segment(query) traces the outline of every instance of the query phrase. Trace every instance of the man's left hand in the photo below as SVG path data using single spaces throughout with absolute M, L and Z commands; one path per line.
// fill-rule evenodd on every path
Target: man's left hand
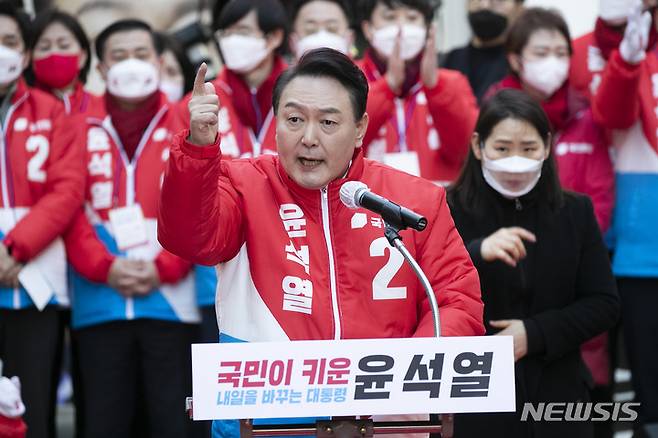
M 502 329 L 502 330 L 495 335 L 513 336 L 514 354 L 515 361 L 517 361 L 525 356 L 528 350 L 527 337 L 525 326 L 522 320 L 516 319 L 512 319 L 510 320 L 493 320 L 489 322 L 492 327 Z
M 434 26 L 429 26 L 428 34 L 420 66 L 420 74 L 422 82 L 426 88 L 431 89 L 437 85 L 438 81 L 437 68 L 438 70 L 438 58 L 437 56 L 435 39 L 436 35 L 436 30 Z

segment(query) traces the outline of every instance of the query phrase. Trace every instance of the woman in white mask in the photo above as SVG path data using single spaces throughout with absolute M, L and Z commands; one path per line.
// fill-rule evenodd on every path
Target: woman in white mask
M 466 146 L 477 116 L 476 102 L 467 79 L 459 72 L 438 68 L 434 29 L 431 25 L 435 7 L 434 0 L 362 0 L 358 2 L 362 33 L 370 44 L 360 65 L 369 82 L 370 87 L 367 110 L 370 120 L 364 142 L 364 151 L 369 158 L 378 160 L 404 171 L 441 183 L 450 182 L 456 178 L 468 151 Z
M 213 83 L 222 103 L 223 111 L 220 117 L 223 140 L 222 150 L 225 156 L 235 157 L 256 156 L 263 153 L 274 153 L 276 149 L 272 108 L 272 93 L 276 79 L 287 66 L 281 55 L 285 47 L 288 17 L 285 9 L 279 0 L 231 0 L 227 2 L 217 2 L 214 12 L 213 27 L 223 60 L 224 66 Z
M 591 199 L 600 229 L 605 233 L 610 225 L 614 201 L 614 173 L 604 132 L 595 121 L 587 100 L 572 88 L 568 77 L 572 50 L 568 28 L 563 18 L 554 11 L 538 8 L 529 8 L 520 15 L 509 30 L 506 48 L 512 73 L 491 89 L 511 88 L 522 89 L 539 102 L 546 113 L 555 131 L 554 154 L 559 169 L 560 181 L 564 188 L 588 195 Z M 606 343 L 606 334 L 586 344 L 583 349 L 583 356 L 593 375 L 597 390 L 602 394 L 612 394 L 605 388 L 611 384 Z
M 513 336 L 517 407 L 516 412 L 495 414 L 462 414 L 455 417 L 454 437 L 578 437 L 593 436 L 592 421 L 568 422 L 520 421 L 525 402 L 541 403 L 556 400 L 571 402 L 589 400 L 587 376 L 583 372 L 579 348 L 582 343 L 614 326 L 619 313 L 619 302 L 607 252 L 589 198 L 585 196 L 563 190 L 559 182 L 551 147 L 553 136 L 548 118 L 538 103 L 527 94 L 517 90 L 502 90 L 484 103 L 471 142 L 471 150 L 462 174 L 449 192 L 448 199 L 454 221 L 480 277 L 486 329 L 489 335 Z

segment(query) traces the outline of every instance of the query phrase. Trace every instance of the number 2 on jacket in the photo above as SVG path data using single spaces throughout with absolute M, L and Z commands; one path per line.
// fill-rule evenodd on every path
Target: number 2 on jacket
M 370 246 L 370 257 L 381 257 L 385 255 L 388 248 L 389 258 L 387 262 L 374 277 L 372 282 L 373 290 L 373 300 L 404 299 L 407 297 L 407 288 L 402 286 L 394 287 L 389 287 L 390 283 L 402 266 L 404 262 L 404 256 L 395 248 L 391 247 L 385 237 L 381 237 L 374 240 Z
M 36 152 L 36 154 L 29 160 L 27 168 L 28 172 L 28 180 L 36 182 L 46 182 L 46 173 L 42 167 L 48 157 L 49 151 L 49 142 L 47 138 L 42 135 L 33 135 L 28 138 L 26 142 L 26 148 L 28 152 Z

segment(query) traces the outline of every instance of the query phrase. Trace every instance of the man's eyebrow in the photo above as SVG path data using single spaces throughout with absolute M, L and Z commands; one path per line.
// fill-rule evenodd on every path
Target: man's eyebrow
M 320 107 L 319 112 L 327 114 L 340 114 L 341 112 L 338 108 L 332 107 L 327 107 L 325 108 L 321 108 Z M 284 108 L 292 108 L 301 110 L 305 108 L 305 107 L 295 102 L 289 102 L 284 105 Z

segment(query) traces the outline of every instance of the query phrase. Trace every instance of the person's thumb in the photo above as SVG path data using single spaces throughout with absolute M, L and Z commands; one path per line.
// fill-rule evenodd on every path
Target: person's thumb
M 204 96 L 208 94 L 206 85 L 205 81 L 205 77 L 207 72 L 207 66 L 205 62 L 201 64 L 201 65 L 197 71 L 196 76 L 194 80 L 194 83 L 192 92 L 192 96 Z M 212 90 L 214 91 L 214 87 Z

